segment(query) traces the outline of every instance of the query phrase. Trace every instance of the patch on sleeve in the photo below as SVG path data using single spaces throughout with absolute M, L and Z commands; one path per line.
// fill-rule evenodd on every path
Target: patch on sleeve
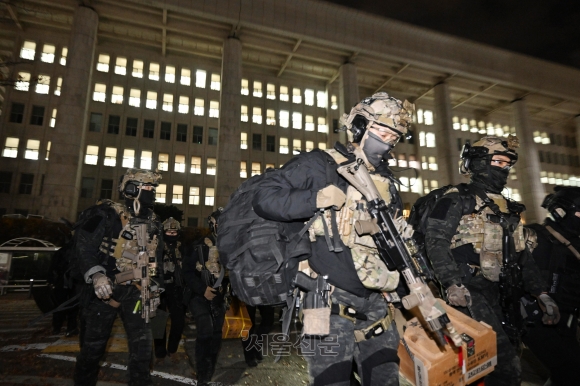
M 101 222 L 103 218 L 102 216 L 94 216 L 96 217 L 92 217 L 82 226 L 82 230 L 83 230 L 89 233 L 93 233 Z
M 453 203 L 453 200 L 450 198 L 446 198 L 444 197 L 439 200 L 435 206 L 429 217 L 430 218 L 440 220 L 444 220 L 446 217 L 448 211 Z

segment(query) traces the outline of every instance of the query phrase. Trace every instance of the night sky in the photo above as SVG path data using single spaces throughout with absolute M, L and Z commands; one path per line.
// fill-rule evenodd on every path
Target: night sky
M 566 65 L 580 68 L 580 0 L 438 0 L 326 0 L 368 13 L 373 13 L 401 21 L 517 52 Z

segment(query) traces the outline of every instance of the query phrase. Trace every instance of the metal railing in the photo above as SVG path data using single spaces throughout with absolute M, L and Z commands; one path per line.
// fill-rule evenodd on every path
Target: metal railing
M 48 285 L 47 280 L 31 279 L 25 279 L 23 280 L 10 280 L 5 284 L 0 284 L 0 295 L 4 295 L 7 291 L 16 292 L 28 292 L 30 298 L 32 295 L 32 291 L 33 287 L 44 287 Z

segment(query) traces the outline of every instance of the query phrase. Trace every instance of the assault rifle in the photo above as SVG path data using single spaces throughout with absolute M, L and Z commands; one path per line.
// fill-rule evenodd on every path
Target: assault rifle
M 356 231 L 359 235 L 370 234 L 375 242 L 380 257 L 389 270 L 398 270 L 403 277 L 411 293 L 401 299 L 404 307 L 409 310 L 417 306 L 437 342 L 443 347 L 446 343 L 443 330 L 445 327 L 445 333 L 453 342 L 455 346 L 460 347 L 462 340 L 449 318 L 440 300 L 434 297 L 424 278 L 427 274 L 421 270 L 428 268 L 424 263 L 418 263 L 416 259 L 421 256 L 413 255 L 413 245 L 410 236 L 405 240 L 401 234 L 403 226 L 397 226 L 393 218 L 392 209 L 388 207 L 375 186 L 364 163 L 358 153 L 361 149 L 355 148 L 356 161 L 340 166 L 337 170 L 347 181 L 361 192 L 368 202 L 368 211 L 373 221 L 363 221 L 357 220 L 354 225 Z

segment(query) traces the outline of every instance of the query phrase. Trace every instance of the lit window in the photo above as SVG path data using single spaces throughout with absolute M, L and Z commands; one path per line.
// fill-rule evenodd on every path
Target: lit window
M 14 90 L 23 91 L 28 91 L 29 89 L 30 80 L 31 76 L 30 73 L 24 72 L 19 72 L 18 75 L 17 81 L 14 87 L 16 89 Z
M 306 149 L 304 149 L 308 152 L 312 151 L 314 149 L 314 145 L 313 141 L 306 141 L 306 144 L 305 142 Z
M 206 71 L 202 70 L 197 70 L 196 73 L 196 79 L 195 83 L 196 87 L 201 88 L 205 88 L 206 86 Z
M 485 122 L 481 121 L 478 122 L 479 134 L 486 134 Z
M 162 110 L 169 112 L 172 112 L 173 110 L 173 95 L 169 94 L 164 94 L 163 99 L 163 103 Z
M 242 79 L 241 82 L 241 94 L 244 95 L 249 95 L 249 83 L 247 79 Z
M 172 200 L 172 204 L 183 204 L 183 186 L 181 185 L 174 185 L 173 188 Z
M 271 169 L 275 169 L 275 165 L 270 163 L 267 163 L 266 165 L 266 169 L 264 170 Z
M 337 97 L 336 95 L 332 95 L 331 98 L 331 109 L 333 110 L 337 110 L 338 108 L 337 101 Z
M 301 151 L 301 140 L 299 139 L 294 139 L 293 142 L 293 154 L 296 155 L 300 153 Z
M 141 169 L 145 169 L 148 170 L 152 169 L 152 153 L 153 152 L 144 150 L 141 152 L 140 167 Z
M 125 76 L 127 71 L 126 66 L 127 68 L 127 59 L 124 57 L 117 57 L 116 60 L 114 72 L 116 74 Z
M 25 41 L 21 49 L 20 53 L 20 57 L 24 59 L 33 60 L 34 60 L 35 55 L 36 43 L 31 41 Z
M 38 160 L 39 155 L 40 141 L 38 140 L 29 139 L 27 141 L 24 158 L 34 160 Z
M 46 155 L 45 160 L 49 160 L 51 145 L 51 141 L 48 141 L 47 146 Z
M 60 77 L 57 79 L 57 83 L 54 92 L 55 95 L 60 96 L 61 94 L 62 82 L 63 78 L 61 77 Z
M 160 67 L 159 63 L 155 63 L 151 62 L 149 66 L 149 73 L 148 78 L 151 80 L 157 81 L 161 78 L 159 76 L 160 74 Z
M 221 85 L 221 76 L 218 74 L 212 74 L 211 77 L 210 87 L 212 91 L 213 90 L 220 91 Z
M 397 155 L 397 163 L 399 167 L 407 167 L 407 163 L 406 156 L 404 153 L 401 153 Z
M 453 130 L 459 130 L 461 126 L 459 122 L 459 118 L 455 116 L 452 118 L 453 126 L 452 124 Z
M 495 133 L 494 133 L 495 135 L 500 137 L 504 135 L 504 132 L 501 126 L 501 125 L 497 124 L 499 125 L 496 125 L 495 129 Z
M 151 109 L 156 109 L 157 107 L 157 92 L 153 91 L 148 91 L 147 93 L 146 108 Z
M 418 124 L 423 124 L 424 120 L 423 119 L 423 111 L 422 109 L 418 109 L 416 113 L 417 121 Z
M 190 187 L 189 192 L 189 205 L 199 205 L 200 201 L 199 191 L 199 187 Z
M 478 133 L 479 131 L 479 129 L 477 125 L 477 121 L 472 119 L 469 123 L 471 128 L 470 127 L 470 132 L 474 133 Z
M 276 93 L 275 88 L 277 87 L 273 84 L 269 83 L 267 85 L 267 99 L 275 100 L 276 98 Z
M 50 123 L 50 127 L 55 127 L 56 117 L 57 113 L 57 109 L 53 109 L 52 111 Z
M 253 84 L 253 96 L 256 97 L 262 97 L 263 94 L 262 89 L 262 83 L 259 81 L 254 81 Z
M 111 103 L 116 104 L 122 104 L 123 102 L 123 98 L 124 88 L 119 86 L 113 86 L 113 89 L 111 99 Z
M 87 147 L 85 159 L 85 164 L 93 165 L 97 165 L 98 161 L 98 154 L 99 146 L 89 145 Z
M 419 131 L 419 146 L 424 147 L 425 145 L 425 132 L 421 131 L 420 133 Z
M 308 106 L 313 106 L 314 104 L 314 90 L 309 89 L 305 89 L 304 94 L 305 104 Z
M 61 53 L 60 64 L 65 67 L 67 59 L 68 51 L 67 47 L 63 47 Z
M 187 114 L 189 111 L 189 97 L 185 96 L 180 96 L 179 99 L 178 112 L 182 114 Z
M 216 159 L 214 158 L 208 158 L 207 161 L 207 167 L 206 174 L 209 175 L 215 175 L 216 173 Z
M 191 84 L 191 70 L 186 68 L 182 68 L 181 70 L 181 74 L 180 83 L 183 85 L 190 86 Z
M 327 148 L 327 144 L 325 142 L 321 142 L 318 144 L 318 148 L 322 150 L 325 150 Z
M 280 127 L 287 128 L 289 127 L 289 111 L 283 110 L 281 110 L 279 114 L 279 121 Z
M 175 155 L 175 158 L 174 171 L 180 173 L 185 173 L 185 156 L 183 155 Z
M 428 169 L 427 158 L 426 156 L 421 156 L 421 161 L 422 161 L 421 165 L 423 170 L 427 170 Z
M 49 63 L 53 63 L 55 58 L 55 46 L 53 45 L 46 44 L 43 46 L 43 50 L 41 56 L 41 61 L 44 62 Z
M 247 178 L 247 165 L 245 161 L 241 161 L 240 164 L 240 177 L 243 178 Z
M 468 131 L 469 129 L 468 120 L 466 118 L 462 118 L 460 128 L 461 126 L 461 131 Z
M 241 136 L 240 148 L 246 150 L 248 147 L 247 133 L 243 132 L 242 131 Z
M 308 131 L 314 131 L 315 129 L 314 120 L 312 115 L 306 115 L 305 118 L 305 130 Z
M 140 107 L 140 96 L 141 92 L 139 89 L 135 89 L 133 88 L 130 90 L 129 105 L 135 107 Z
M 548 172 L 548 183 L 552 185 L 556 184 L 555 183 L 555 181 L 554 172 Z
M 411 191 L 414 193 L 421 194 L 422 190 L 423 192 L 422 182 L 421 178 L 413 178 L 413 176 L 410 180 L 411 187 Z
M 251 167 L 252 167 L 251 172 L 251 176 L 259 175 L 261 172 L 261 164 L 258 162 L 252 162 Z
M 215 118 L 219 118 L 219 102 L 217 101 L 210 101 L 209 116 L 210 117 Z
M 248 106 L 246 105 L 241 105 L 241 115 L 240 117 L 242 122 L 248 122 Z
M 400 191 L 403 192 L 408 192 L 409 190 L 408 185 L 409 187 L 409 178 L 407 177 L 399 177 L 399 178 L 401 182 L 400 187 Z
M 431 156 L 429 157 L 428 158 L 429 162 L 428 169 L 433 171 L 437 171 L 438 169 L 438 164 L 437 166 L 436 158 L 432 156 Z
M 420 167 L 419 163 L 417 160 L 416 156 L 414 154 L 410 154 L 412 155 L 409 155 L 409 167 L 416 169 L 419 169 Z
M 212 206 L 214 205 L 215 197 L 214 188 L 210 188 L 208 186 L 205 190 L 205 205 L 208 206 Z
M 433 112 L 429 110 L 425 110 L 424 113 L 424 121 L 425 125 L 433 125 L 434 123 L 434 119 Z
M 326 92 L 322 91 L 318 91 L 317 94 L 317 107 L 322 108 L 326 108 L 327 106 L 327 96 Z
M 269 109 L 267 109 L 266 116 L 266 124 L 269 125 L 276 125 L 275 110 Z
M 262 111 L 260 107 L 253 107 L 253 113 L 252 122 L 258 124 L 262 124 Z
M 288 87 L 286 86 L 280 86 L 280 100 L 283 101 L 289 101 Z
M 191 164 L 190 173 L 195 174 L 201 174 L 201 159 L 200 157 L 192 156 L 191 159 Z
M 132 168 L 134 167 L 135 159 L 135 150 L 133 149 L 124 149 L 122 167 L 127 168 Z
M 326 123 L 326 118 L 324 117 L 318 117 L 318 132 L 323 133 L 328 133 L 328 126 Z
M 280 140 L 280 145 L 279 150 L 280 154 L 287 154 L 289 153 L 288 144 L 288 138 L 281 137 Z
M 105 152 L 104 165 L 106 166 L 115 167 L 116 163 L 117 149 L 115 148 L 110 147 L 106 147 Z
M 194 111 L 194 115 L 199 116 L 203 116 L 204 114 L 204 99 L 196 98 L 195 100 Z
M 139 78 L 143 78 L 143 76 L 144 62 L 140 60 L 134 60 L 133 63 L 132 76 L 135 77 Z
M 159 184 L 156 188 L 155 201 L 159 203 L 165 203 L 166 201 L 166 196 L 167 188 L 166 184 Z
M 292 117 L 292 128 L 295 129 L 302 129 L 302 114 L 298 112 L 293 112 Z
M 435 134 L 433 133 L 426 133 L 425 140 L 426 138 L 426 146 L 431 148 L 436 147 Z
M 104 84 L 96 83 L 94 88 L 93 99 L 94 101 L 101 102 L 105 102 L 106 98 L 106 85 Z
M 165 82 L 170 83 L 175 83 L 175 78 L 176 70 L 174 66 L 166 66 L 165 75 Z
M 38 82 L 35 87 L 35 92 L 41 94 L 49 94 L 50 76 L 46 75 L 39 75 L 38 80 Z
M 109 66 L 110 56 L 106 54 L 99 54 L 97 65 L 97 71 L 104 72 L 108 72 L 109 70 Z
M 292 102 L 296 104 L 298 104 L 302 103 L 302 101 L 301 90 L 298 88 L 293 88 L 292 95 Z
M 19 139 L 17 138 L 11 137 L 7 137 L 6 140 L 2 155 L 3 157 L 12 158 L 17 158 Z
M 168 165 L 169 155 L 166 153 L 159 153 L 158 162 L 158 166 L 157 168 L 161 171 L 168 171 Z

